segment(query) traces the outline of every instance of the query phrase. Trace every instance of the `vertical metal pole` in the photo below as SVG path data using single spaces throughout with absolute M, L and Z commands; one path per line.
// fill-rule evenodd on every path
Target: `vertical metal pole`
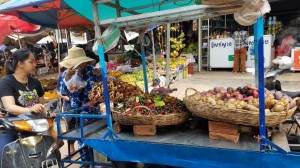
M 154 34 L 153 30 L 151 30 L 151 34 L 152 38 L 150 39 L 152 39 L 152 43 L 153 57 L 153 64 L 154 68 L 153 73 L 154 79 L 156 79 L 156 56 L 155 47 Z
M 109 90 L 108 89 L 106 71 L 106 67 L 104 55 L 104 50 L 100 40 L 98 39 L 101 35 L 101 30 L 98 23 L 99 19 L 98 15 L 98 11 L 97 7 L 96 0 L 93 0 L 92 2 L 93 12 L 95 31 L 95 35 L 99 44 L 98 49 L 98 55 L 99 53 L 101 71 L 103 88 L 104 97 L 106 108 L 106 115 L 107 125 L 109 130 L 113 130 L 112 123 L 111 113 L 110 104 Z M 111 136 L 110 138 L 112 138 Z
M 202 50 L 202 20 L 200 17 L 198 20 L 198 68 L 200 73 L 202 70 L 202 55 L 203 57 L 202 53 L 203 55 Z
M 256 67 L 257 65 L 258 69 L 256 69 L 256 79 L 258 80 L 259 96 L 259 103 L 260 123 L 260 138 L 266 138 L 266 134 L 265 115 L 265 109 L 264 88 L 265 90 L 264 83 L 264 52 L 263 33 L 264 28 L 263 17 L 260 17 L 257 22 L 254 26 L 255 27 L 254 31 L 256 43 L 255 44 L 255 56 L 259 59 L 255 59 Z M 260 150 L 263 151 L 266 149 L 265 143 L 263 139 L 260 142 Z
M 207 45 L 207 62 L 206 60 L 207 67 L 207 71 L 211 70 L 210 69 L 210 19 L 208 19 L 208 30 Z
M 144 81 L 145 93 L 148 93 L 148 86 L 147 71 L 146 64 L 145 51 L 144 47 L 141 43 L 141 49 L 142 61 L 142 65 L 143 71 Z
M 60 35 L 60 31 L 59 20 L 57 23 L 57 29 L 56 33 L 57 39 L 57 54 L 58 62 L 62 61 L 61 60 L 61 54 L 60 39 L 61 39 Z M 58 67 L 58 74 L 60 77 L 61 72 L 59 64 Z
M 166 46 L 167 44 L 166 49 L 166 83 L 165 83 L 167 87 L 170 81 L 170 23 L 168 23 L 167 26 L 167 33 Z
M 65 29 L 66 38 L 67 42 L 67 49 L 69 49 L 69 41 L 70 43 L 69 38 L 68 31 L 69 30 Z

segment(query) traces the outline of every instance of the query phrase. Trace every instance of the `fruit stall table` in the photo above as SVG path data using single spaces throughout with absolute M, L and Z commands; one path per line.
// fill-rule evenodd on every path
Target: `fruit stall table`
M 271 142 L 266 138 L 265 111 L 265 104 L 264 99 L 259 99 L 260 108 L 260 135 L 258 141 L 252 137 L 241 135 L 240 141 L 236 143 L 219 141 L 209 139 L 206 131 L 174 127 L 173 129 L 161 130 L 161 132 L 153 136 L 136 136 L 131 133 L 121 133 L 117 135 L 114 131 L 110 108 L 110 104 L 103 50 L 103 46 L 99 44 L 98 49 L 101 66 L 104 99 L 106 107 L 106 115 L 78 114 L 73 114 L 77 111 L 82 111 L 86 106 L 57 115 L 58 118 L 63 117 L 74 117 L 79 118 L 80 127 L 72 131 L 62 134 L 58 129 L 59 138 L 71 140 L 80 140 L 98 152 L 103 154 L 114 161 L 129 162 L 140 162 L 181 167 L 287 167 L 299 167 L 300 163 L 300 154 L 284 150 L 277 145 Z M 117 18 L 114 16 L 109 20 L 101 19 L 101 11 L 99 20 L 98 10 L 103 10 L 103 4 L 99 5 L 96 1 L 82 1 L 64 0 L 79 13 L 89 18 L 95 18 L 96 25 L 102 25 L 116 23 L 121 27 L 136 28 L 141 27 L 145 19 L 145 25 L 149 25 L 152 20 L 155 25 L 157 22 L 168 23 L 167 34 L 170 34 L 170 22 L 178 22 L 178 17 L 182 20 L 190 20 L 193 18 L 197 18 L 210 15 L 215 16 L 214 10 L 221 10 L 212 8 L 212 14 L 208 11 L 202 11 L 208 6 L 196 5 L 191 1 L 190 6 L 183 7 L 173 4 L 173 9 L 165 10 L 149 13 L 139 13 L 134 16 L 129 16 Z M 260 97 L 264 97 L 264 73 L 263 35 L 263 18 L 259 18 L 255 26 L 255 47 L 258 58 L 258 71 L 257 78 L 259 83 Z M 145 89 L 147 93 L 147 83 L 145 53 L 142 46 L 142 57 Z M 62 160 L 62 168 L 64 163 L 74 163 L 96 165 L 104 165 L 93 161 L 87 162 L 73 161 L 68 158 Z M 92 118 L 100 120 L 85 126 L 83 125 L 84 118 Z M 86 9 L 93 6 L 93 17 Z M 152 10 L 153 1 L 143 1 L 143 3 L 148 3 Z M 226 6 L 226 13 L 231 13 L 227 11 L 237 6 Z M 167 51 L 167 75 L 169 66 L 168 64 L 170 58 Z M 99 27 L 95 27 L 97 36 L 100 37 Z M 125 12 L 135 12 L 133 8 Z M 170 50 L 170 44 L 167 44 L 167 50 Z M 272 150 L 266 148 L 271 145 Z M 157 3 L 160 7 L 163 4 Z M 141 7 L 146 4 L 140 4 Z M 57 126 L 60 127 L 60 121 Z M 139 1 L 134 2 L 139 4 Z M 201 1 L 194 1 L 199 3 Z

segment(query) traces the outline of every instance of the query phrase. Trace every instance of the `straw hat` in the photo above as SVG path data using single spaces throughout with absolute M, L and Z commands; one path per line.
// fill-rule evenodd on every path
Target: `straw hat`
M 73 67 L 74 68 L 75 68 L 81 64 L 87 62 L 93 61 L 93 59 L 88 57 L 87 57 L 85 52 L 82 48 L 76 47 L 72 47 L 72 48 L 68 50 L 68 56 L 65 57 L 62 62 L 58 63 L 62 66 L 68 69 Z

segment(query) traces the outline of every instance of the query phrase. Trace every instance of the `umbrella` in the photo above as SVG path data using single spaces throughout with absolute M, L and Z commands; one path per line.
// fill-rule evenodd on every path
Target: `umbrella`
M 90 25 L 92 24 L 92 22 L 78 14 L 71 8 L 62 0 L 11 0 L 7 2 L 0 5 L 0 13 L 3 13 L 17 16 L 21 19 L 32 23 L 40 25 L 44 27 L 57 28 L 58 23 L 60 28 L 64 28 L 77 26 Z
M 0 35 L 0 44 L 2 43 L 2 39 L 7 36 L 13 33 L 14 31 L 18 33 L 30 33 L 35 32 L 40 29 L 40 26 L 38 25 L 31 24 L 19 19 L 18 17 L 14 16 L 0 14 L 0 30 L 1 28 Z

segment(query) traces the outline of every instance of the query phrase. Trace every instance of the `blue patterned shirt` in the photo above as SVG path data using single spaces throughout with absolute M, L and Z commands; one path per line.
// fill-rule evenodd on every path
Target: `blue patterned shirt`
M 62 95 L 68 96 L 70 99 L 70 101 L 64 101 L 64 107 L 68 108 L 68 107 L 73 109 L 74 108 L 78 108 L 90 101 L 89 100 L 88 96 L 94 84 L 95 83 L 100 82 L 101 78 L 102 77 L 93 74 L 94 67 L 89 65 L 88 64 L 83 72 L 82 70 L 82 80 L 87 82 L 87 84 L 85 88 L 81 89 L 76 92 L 72 93 L 68 90 L 66 85 L 64 81 L 65 77 L 67 73 L 67 70 L 62 73 L 59 81 L 58 81 L 60 86 L 59 87 L 59 91 L 60 91 Z

